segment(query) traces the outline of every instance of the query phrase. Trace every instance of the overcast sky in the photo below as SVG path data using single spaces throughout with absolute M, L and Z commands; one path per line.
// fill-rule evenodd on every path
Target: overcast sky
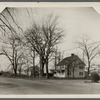
M 92 39 L 95 41 L 100 41 L 100 13 L 99 15 L 100 11 L 100 8 L 95 7 L 95 9 L 91 7 L 70 7 L 62 8 L 58 8 L 54 7 L 56 8 L 32 8 L 33 10 L 36 9 L 34 10 L 38 9 L 37 10 L 40 15 L 44 15 L 44 16 L 49 13 L 53 12 L 54 14 L 58 15 L 60 19 L 59 23 L 62 28 L 64 29 L 64 33 L 65 35 L 63 39 L 61 45 L 60 43 L 59 48 L 60 50 L 65 52 L 65 56 L 69 56 L 70 54 L 75 52 L 76 54 L 78 50 L 72 49 L 76 47 L 75 43 L 74 43 L 78 38 L 81 35 L 79 34 L 84 34 L 91 35 Z M 5 56 L 4 58 L 2 55 L 0 59 L 1 63 L 0 61 L 1 68 L 5 69 L 8 64 L 4 62 L 6 62 Z M 21 27 L 23 27 L 27 25 L 25 21 L 23 23 L 21 22 L 24 26 Z M 22 18 L 26 17 L 23 11 L 22 16 L 23 16 Z M 1 11 L 4 9 L 0 9 Z M 73 50 L 70 50 L 71 49 Z

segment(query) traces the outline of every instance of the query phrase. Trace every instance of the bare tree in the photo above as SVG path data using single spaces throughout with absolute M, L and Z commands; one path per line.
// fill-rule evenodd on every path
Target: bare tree
M 36 74 L 35 68 L 36 70 L 35 66 L 36 68 L 35 60 L 37 55 L 35 51 L 36 50 L 29 50 L 29 55 L 30 53 L 29 57 L 30 55 L 30 60 L 32 63 L 33 68 L 32 71 L 32 75 L 35 79 L 36 75 L 35 72 Z
M 54 16 L 51 13 L 50 15 L 45 18 L 45 19 L 43 18 L 42 22 L 34 22 L 32 26 L 29 30 L 27 30 L 25 37 L 27 41 L 31 46 L 31 48 L 35 50 L 38 54 L 40 58 L 40 69 L 41 71 L 39 72 L 43 73 L 40 75 L 44 75 L 43 74 L 44 65 L 46 65 L 46 74 L 47 78 L 49 78 L 48 69 L 48 65 L 50 57 L 51 56 L 53 51 L 54 51 L 55 45 L 57 45 L 59 42 L 62 36 L 63 36 L 62 33 L 63 32 L 61 28 L 58 27 L 58 18 Z
M 9 60 L 11 64 L 13 67 L 14 72 L 15 76 L 17 75 L 18 61 L 18 60 L 20 57 L 22 53 L 20 50 L 22 49 L 22 47 L 21 42 L 19 36 L 20 38 L 20 34 L 19 29 L 20 28 L 17 24 L 12 14 L 11 15 L 12 8 L 10 11 L 7 7 L 0 15 L 0 22 L 1 26 L 0 29 L 1 35 L 0 39 L 3 45 L 2 46 L 1 50 L 1 54 L 5 55 Z M 3 26 L 5 27 L 2 27 Z
M 17 65 L 18 65 L 18 72 L 19 72 L 19 76 L 21 76 L 22 75 L 22 71 L 24 71 L 25 67 L 26 67 L 26 63 L 28 62 L 25 60 L 28 59 L 27 55 L 26 55 L 25 49 L 24 52 L 22 51 L 22 53 L 21 53 L 20 57 L 18 58 L 18 64 Z M 23 49 L 22 49 L 23 50 Z M 21 52 L 21 51 L 20 51 Z M 24 53 L 25 52 L 25 53 Z M 28 66 L 27 67 L 28 67 Z
M 18 63 L 22 55 L 22 49 L 21 51 L 22 48 L 20 44 L 19 39 L 16 38 L 11 36 L 12 37 L 7 36 L 6 38 L 6 36 L 2 36 L 2 39 L 1 40 L 3 43 L 1 50 L 1 54 L 5 55 L 11 63 L 13 67 L 15 76 L 17 75 L 17 73 Z
M 95 59 L 95 58 L 98 54 L 98 49 L 100 45 L 100 43 L 98 42 L 94 42 L 87 36 L 82 36 L 84 37 L 80 38 L 80 40 L 75 43 L 77 43 L 79 48 L 81 49 L 84 54 L 85 58 L 86 56 L 88 67 L 88 76 L 89 78 L 91 64 L 92 64 L 93 59 Z

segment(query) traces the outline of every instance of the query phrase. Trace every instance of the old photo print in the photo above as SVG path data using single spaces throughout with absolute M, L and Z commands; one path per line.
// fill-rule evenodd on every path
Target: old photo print
M 6 3 L 0 3 L 0 98 L 7 94 L 7 97 L 16 97 L 16 96 L 25 98 L 30 97 L 42 98 L 43 97 L 53 97 L 53 98 L 57 97 L 62 98 L 67 97 L 71 98 L 76 97 L 82 97 L 86 96 L 91 98 L 96 96 L 98 99 L 100 92 L 100 3 L 14 3 L 10 3 L 4 2 Z

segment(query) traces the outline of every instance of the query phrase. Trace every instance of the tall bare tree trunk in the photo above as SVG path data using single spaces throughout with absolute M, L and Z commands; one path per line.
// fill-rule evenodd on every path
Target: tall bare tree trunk
M 49 75 L 48 68 L 48 55 L 46 58 L 46 78 L 49 79 Z
M 74 67 L 73 70 L 73 80 L 75 78 L 74 75 Z
M 42 69 L 42 65 L 41 61 L 42 63 L 41 57 L 40 55 L 40 68 L 39 73 L 39 77 L 42 78 L 42 74 L 41 73 Z
M 90 61 L 88 59 L 88 74 L 87 79 L 89 79 L 90 69 Z
M 49 75 L 48 68 L 48 61 L 46 61 L 46 78 L 49 79 Z
M 19 71 L 19 76 L 21 76 L 21 75 L 22 70 L 20 66 Z
M 17 70 L 18 69 L 14 68 L 14 75 L 16 78 L 17 74 Z
M 44 59 L 41 55 L 40 57 L 40 68 L 39 77 L 42 78 L 43 78 L 44 72 Z
M 69 80 L 69 66 L 67 66 L 67 77 Z
M 55 55 L 55 70 L 57 70 L 56 66 L 57 64 L 57 48 L 56 46 Z
M 35 79 L 36 74 L 35 76 L 35 51 L 33 51 L 33 76 Z

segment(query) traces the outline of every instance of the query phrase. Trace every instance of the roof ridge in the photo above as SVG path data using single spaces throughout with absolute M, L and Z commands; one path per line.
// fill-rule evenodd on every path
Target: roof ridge
M 73 56 L 75 60 L 79 60 L 79 62 L 83 63 L 85 66 L 85 63 L 76 55 L 72 56 L 70 56 L 66 57 L 56 65 L 58 66 L 65 65 L 69 63 L 70 61 L 74 61 L 70 59 L 72 59 Z

